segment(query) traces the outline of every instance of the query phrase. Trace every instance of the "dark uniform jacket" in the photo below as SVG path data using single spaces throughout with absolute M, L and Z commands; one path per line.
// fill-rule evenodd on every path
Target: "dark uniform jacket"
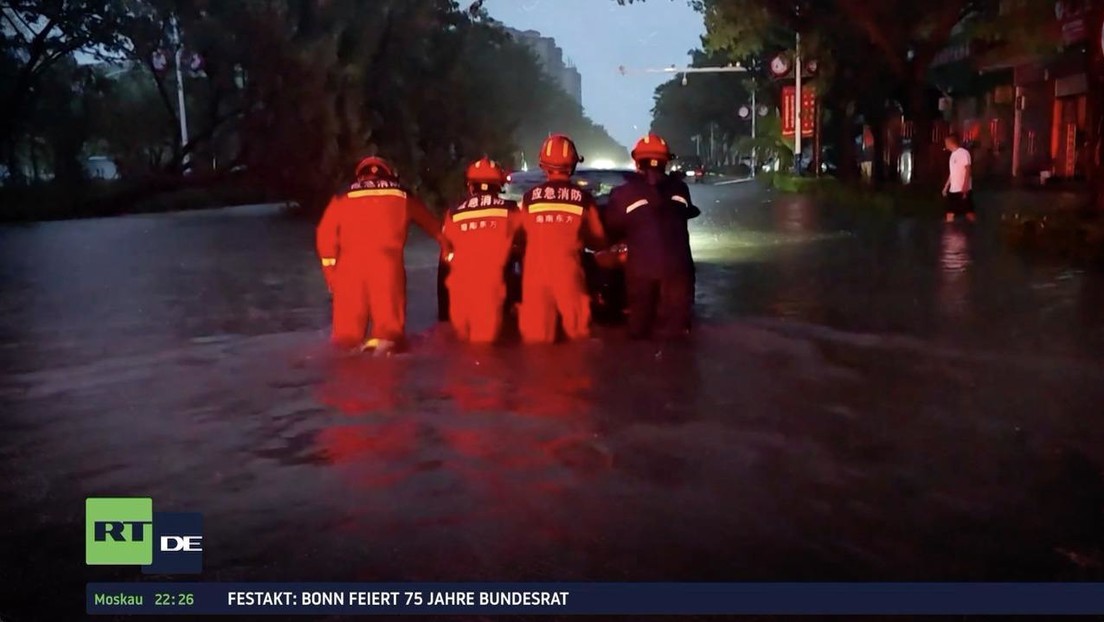
M 632 276 L 661 278 L 694 272 L 688 232 L 688 220 L 701 214 L 700 210 L 692 204 L 688 187 L 681 180 L 665 175 L 657 178 L 654 184 L 642 173 L 612 191 L 606 211 L 605 220 L 607 231 L 613 241 L 625 243 L 628 247 L 627 270 Z

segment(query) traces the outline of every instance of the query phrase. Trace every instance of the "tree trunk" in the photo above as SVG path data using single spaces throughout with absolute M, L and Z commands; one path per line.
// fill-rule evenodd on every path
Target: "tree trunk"
M 837 173 L 840 179 L 849 182 L 855 182 L 859 180 L 861 173 L 859 166 L 854 134 L 848 124 L 841 124 L 837 129 L 837 141 L 836 146 L 838 155 L 837 168 Z
M 874 183 L 880 184 L 886 181 L 888 173 L 887 168 L 887 154 L 888 145 L 886 139 L 886 120 L 884 114 L 877 118 L 870 119 L 869 123 L 873 138 L 872 171 L 872 179 Z
M 29 144 L 33 144 L 33 138 L 21 136 L 17 133 L 6 146 L 6 152 L 4 156 L 7 162 L 8 173 L 8 177 L 2 184 L 12 186 L 20 186 L 27 185 L 30 180 L 28 180 L 21 156 L 20 150 L 24 138 Z
M 930 140 L 932 125 L 932 121 L 929 117 L 925 100 L 926 88 L 925 83 L 914 81 L 909 89 L 910 109 L 909 119 L 912 123 L 911 150 L 912 170 L 911 184 L 918 185 L 923 185 L 931 183 L 932 177 L 932 168 L 930 160 L 931 148 Z
M 33 139 L 29 143 L 28 153 L 31 165 L 32 179 L 35 183 L 41 178 L 37 145 Z
M 855 142 L 855 125 L 853 117 L 847 114 L 847 102 L 832 101 L 826 99 L 827 113 L 826 117 L 830 119 L 830 124 L 832 131 L 830 135 L 835 148 L 837 172 L 837 176 L 842 180 L 850 182 L 858 181 L 860 173 Z

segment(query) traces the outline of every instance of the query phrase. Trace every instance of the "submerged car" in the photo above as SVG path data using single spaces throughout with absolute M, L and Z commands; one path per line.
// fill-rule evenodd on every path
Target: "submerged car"
M 621 245 L 598 251 L 587 249 L 583 251 L 582 262 L 591 299 L 592 317 L 601 323 L 614 323 L 623 319 L 625 310 L 625 286 L 622 260 L 627 249 Z M 627 169 L 578 169 L 572 179 L 574 183 L 590 192 L 595 198 L 602 221 L 611 191 L 628 180 L 637 172 Z M 521 276 L 523 267 L 524 239 L 518 239 L 504 273 L 507 291 L 506 310 L 510 313 L 521 299 Z M 541 171 L 524 171 L 511 174 L 503 191 L 504 198 L 518 202 L 529 190 L 545 181 L 547 176 Z M 449 271 L 449 264 L 442 259 L 438 269 L 438 317 L 440 321 L 449 321 L 449 293 L 445 284 Z

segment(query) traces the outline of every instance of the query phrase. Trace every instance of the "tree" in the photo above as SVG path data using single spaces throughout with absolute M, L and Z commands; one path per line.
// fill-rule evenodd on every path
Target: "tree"
M 178 143 L 175 127 L 165 128 L 166 111 L 156 88 L 144 69 L 137 67 L 129 69 L 116 69 L 109 76 L 101 72 L 96 77 L 96 90 L 89 107 L 89 140 L 94 151 L 99 155 L 110 157 L 115 163 L 121 176 L 125 178 L 140 178 L 161 172 L 173 159 L 174 151 Z
M 10 173 L 17 176 L 21 168 L 17 161 L 18 139 L 41 96 L 42 90 L 38 88 L 49 72 L 60 63 L 70 62 L 74 53 L 80 50 L 104 54 L 113 52 L 123 44 L 122 30 L 129 17 L 124 0 L 7 0 L 0 10 L 0 52 L 3 56 L 2 88 L 0 98 L 0 147 L 7 159 Z
M 858 115 L 874 128 L 876 142 L 875 163 L 879 179 L 889 177 L 881 165 L 886 159 L 881 139 L 889 113 L 899 106 L 914 123 L 915 136 L 925 137 L 936 110 L 926 77 L 936 54 L 947 44 L 952 29 L 970 13 L 989 8 L 995 0 L 936 0 L 921 3 L 892 0 L 876 3 L 860 0 L 691 0 L 691 4 L 703 13 L 707 31 L 706 42 L 709 50 L 722 51 L 734 58 L 750 54 L 770 55 L 793 48 L 795 32 L 801 34 L 802 54 L 807 58 L 816 58 L 820 65 L 818 86 L 838 132 L 835 137 L 841 152 L 852 152 L 855 127 L 851 120 Z M 914 141 L 915 158 L 923 160 L 928 141 Z M 634 0 L 617 0 L 624 5 Z
M 848 20 L 854 24 L 873 47 L 881 64 L 889 70 L 888 74 L 899 87 L 899 99 L 905 115 L 913 124 L 912 158 L 917 165 L 913 173 L 913 183 L 927 181 L 932 173 L 929 157 L 931 122 L 939 114 L 930 89 L 929 72 L 936 55 L 948 44 L 953 29 L 969 17 L 979 12 L 988 12 L 994 4 L 991 0 L 932 0 L 922 3 L 900 1 L 871 3 L 860 0 L 835 0 Z
M 752 82 L 745 74 L 727 73 L 691 74 L 684 85 L 680 77 L 656 87 L 652 130 L 666 138 L 676 153 L 693 153 L 697 148 L 692 141 L 692 137 L 714 135 L 714 139 L 720 146 L 719 153 L 728 154 L 740 136 L 750 134 L 750 121 L 739 117 L 740 106 L 750 106 Z M 691 65 L 697 67 L 724 65 L 730 61 L 721 53 L 707 54 L 701 51 L 694 51 Z M 759 99 L 764 104 L 770 104 L 770 97 Z
M 348 178 L 354 163 L 362 156 L 378 152 L 396 163 L 405 181 L 432 200 L 451 200 L 461 189 L 465 164 L 485 154 L 507 162 L 524 153 L 534 153 L 549 132 L 571 133 L 586 156 L 622 158 L 626 152 L 543 72 L 533 54 L 479 10 L 464 11 L 454 0 L 126 0 L 126 19 L 112 45 L 116 69 L 91 72 L 87 99 L 51 94 L 52 103 L 80 101 L 85 126 L 78 132 L 69 132 L 78 152 L 85 143 L 118 159 L 125 176 L 153 173 L 156 168 L 179 173 L 187 155 L 193 168 L 237 169 L 246 179 L 307 207 L 319 207 Z M 179 139 L 174 71 L 159 72 L 152 62 L 154 51 L 173 52 L 169 24 L 178 23 L 185 50 L 203 55 L 204 71 L 185 77 L 190 134 L 186 145 Z M 16 55 L 0 55 L 0 81 L 16 75 L 25 63 Z M 25 141 L 34 138 L 24 122 L 19 133 Z M 175 179 L 191 183 L 207 175 Z

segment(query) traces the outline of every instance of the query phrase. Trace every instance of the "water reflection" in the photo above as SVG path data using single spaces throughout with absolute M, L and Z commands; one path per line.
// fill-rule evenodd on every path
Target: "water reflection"
M 348 496 L 342 530 L 360 535 L 398 533 L 413 526 L 480 541 L 497 550 L 495 555 L 521 558 L 557 544 L 573 529 L 568 498 L 612 466 L 612 453 L 595 434 L 595 353 L 585 343 L 546 348 L 479 348 L 446 341 L 424 343 L 422 350 L 404 358 L 339 360 L 318 394 L 321 401 L 346 415 L 319 430 L 316 443 L 347 484 Z
M 389 414 L 407 406 L 407 395 L 403 384 L 411 361 L 402 358 L 388 359 L 377 359 L 367 356 L 335 355 L 325 381 L 318 390 L 318 401 L 348 415 Z
M 794 234 L 811 233 L 817 231 L 820 225 L 818 219 L 820 211 L 815 203 L 807 197 L 795 195 L 777 200 L 773 206 L 774 224 L 777 229 L 783 233 Z
M 970 314 L 970 301 L 972 277 L 970 269 L 973 261 L 969 238 L 966 231 L 958 226 L 951 225 L 944 227 L 940 240 L 939 266 L 940 266 L 937 295 L 939 301 L 937 308 L 943 318 L 953 320 L 962 320 Z

